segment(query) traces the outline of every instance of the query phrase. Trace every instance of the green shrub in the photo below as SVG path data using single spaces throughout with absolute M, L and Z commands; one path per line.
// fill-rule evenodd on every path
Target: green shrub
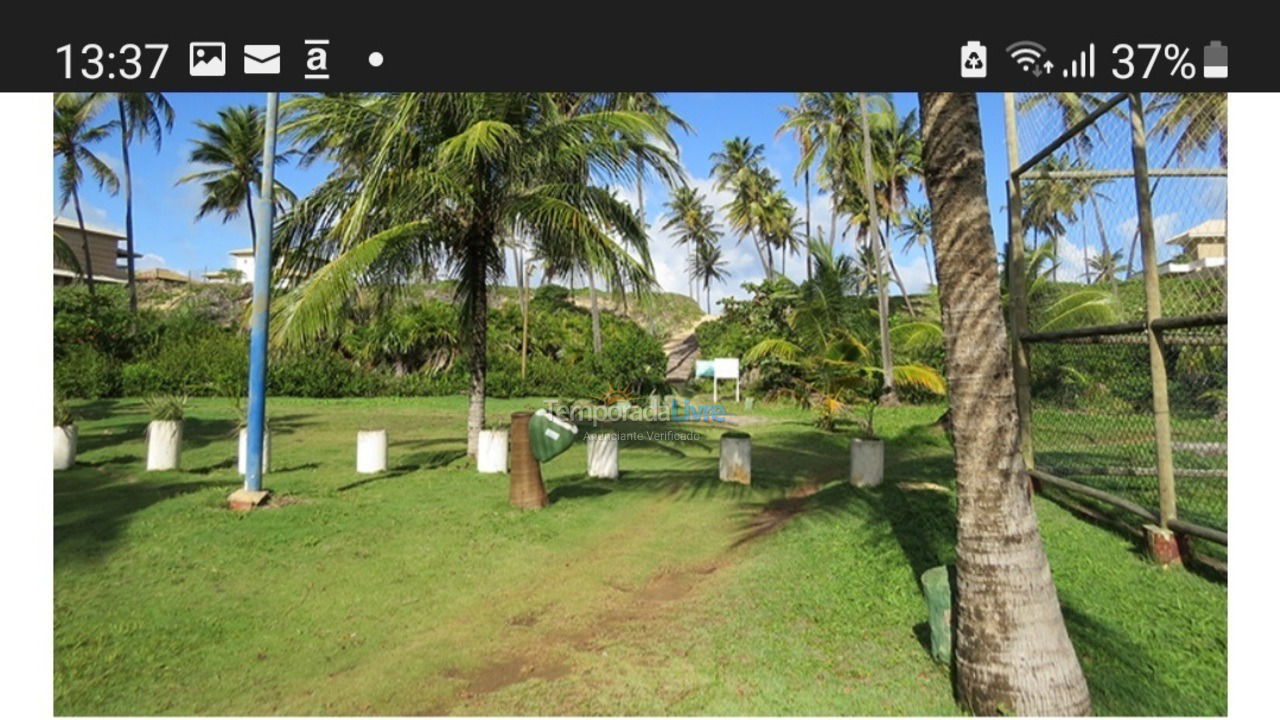
M 54 360 L 54 385 L 57 391 L 67 397 L 90 399 L 119 396 L 121 388 L 121 367 L 118 361 L 90 345 L 73 345 L 62 352 L 62 357 Z

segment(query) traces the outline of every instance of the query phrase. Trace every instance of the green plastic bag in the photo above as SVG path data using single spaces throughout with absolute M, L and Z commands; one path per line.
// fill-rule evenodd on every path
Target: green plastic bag
M 920 579 L 927 603 L 932 648 L 931 653 L 934 660 L 942 664 L 950 664 L 952 649 L 952 598 L 949 567 L 945 566 L 938 566 L 925 571 Z
M 538 410 L 529 420 L 529 439 L 534 457 L 540 462 L 545 462 L 559 455 L 569 448 L 575 440 L 578 432 L 577 426 L 544 410 Z

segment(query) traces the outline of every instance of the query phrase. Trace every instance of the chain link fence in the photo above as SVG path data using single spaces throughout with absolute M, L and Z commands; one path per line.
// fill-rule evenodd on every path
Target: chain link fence
M 1023 408 L 1024 452 L 1039 474 L 1069 481 L 1059 484 L 1142 516 L 1144 521 L 1225 545 L 1227 525 L 1226 408 L 1227 356 L 1226 98 L 1224 94 L 1156 93 L 1135 97 L 1064 93 L 1025 93 L 1012 97 L 1010 150 L 1027 160 L 1009 176 L 1010 244 L 1006 251 L 1012 326 L 1020 338 L 1019 398 Z M 1156 410 L 1168 406 L 1168 432 L 1162 431 Z M 1146 161 L 1145 184 L 1134 163 Z

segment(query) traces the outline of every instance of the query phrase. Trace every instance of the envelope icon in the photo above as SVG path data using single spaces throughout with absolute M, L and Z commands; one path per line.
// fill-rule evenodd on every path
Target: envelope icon
M 271 75 L 280 74 L 280 61 L 281 49 L 279 44 L 254 44 L 244 46 L 243 53 L 244 58 L 243 64 L 245 75 Z

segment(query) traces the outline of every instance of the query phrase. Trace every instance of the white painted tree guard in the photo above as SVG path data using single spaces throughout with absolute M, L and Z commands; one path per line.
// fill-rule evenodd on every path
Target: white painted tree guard
M 746 485 L 751 485 L 751 437 L 739 437 L 724 435 L 720 440 L 719 476 L 721 481 L 738 483 Z
M 617 479 L 619 472 L 619 453 L 618 436 L 613 433 L 596 433 L 587 436 L 587 475 L 592 478 Z
M 238 447 L 238 472 L 242 475 L 246 475 L 248 448 L 248 433 L 247 428 L 241 428 L 239 432 Z M 262 471 L 264 474 L 269 471 L 270 461 L 271 433 L 268 431 L 264 433 L 264 439 L 262 451 Z
M 851 441 L 850 460 L 850 483 L 856 487 L 872 487 L 880 485 L 883 480 L 884 460 L 884 444 L 882 440 L 867 440 L 854 437 Z
M 55 470 L 65 470 L 71 468 L 75 463 L 78 434 L 78 427 L 74 424 L 64 426 L 53 426 L 53 461 Z
M 366 474 L 382 472 L 387 469 L 387 451 L 388 441 L 387 430 L 375 430 L 359 431 L 357 439 L 357 450 L 356 469 L 358 473 Z
M 481 473 L 507 473 L 509 457 L 509 430 L 481 430 L 479 435 L 477 461 L 477 470 Z
M 149 423 L 147 434 L 148 441 L 146 469 L 150 471 L 178 469 L 180 458 L 183 426 L 181 420 L 154 420 Z

